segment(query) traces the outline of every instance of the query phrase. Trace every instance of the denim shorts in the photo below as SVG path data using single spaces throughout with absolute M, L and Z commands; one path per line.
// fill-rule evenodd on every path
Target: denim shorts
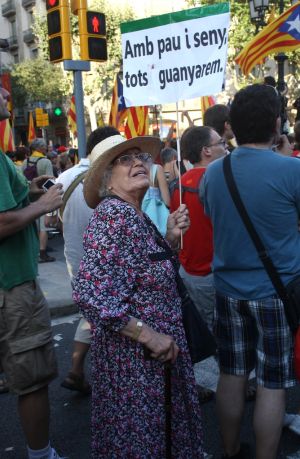
M 52 340 L 52 332 L 48 307 L 47 303 L 36 281 L 30 281 L 14 287 L 7 291 L 0 289 L 0 364 L 5 374 L 11 392 L 20 395 L 28 394 L 44 387 L 57 375 L 57 366 L 54 348 Z
M 293 359 L 293 352 L 294 340 L 285 316 L 283 302 L 276 296 L 255 300 L 239 300 L 223 296 L 217 293 L 216 298 L 216 308 L 214 326 L 214 331 L 217 343 L 220 368 L 222 373 L 234 375 L 247 375 L 255 368 L 257 383 L 262 386 L 271 389 L 281 389 L 291 387 L 296 384 Z

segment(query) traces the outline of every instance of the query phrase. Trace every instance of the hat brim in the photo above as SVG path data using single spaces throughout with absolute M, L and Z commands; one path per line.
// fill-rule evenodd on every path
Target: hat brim
M 159 138 L 151 136 L 143 136 L 141 137 L 135 137 L 120 143 L 107 150 L 97 158 L 89 170 L 84 181 L 84 197 L 87 203 L 90 208 L 96 208 L 100 201 L 99 191 L 101 187 L 104 173 L 109 165 L 122 153 L 128 150 L 128 149 L 137 148 L 144 152 L 150 153 L 154 162 L 161 149 L 161 142 Z

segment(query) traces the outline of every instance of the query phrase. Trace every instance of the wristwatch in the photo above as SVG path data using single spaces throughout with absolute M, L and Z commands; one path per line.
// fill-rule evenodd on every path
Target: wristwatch
M 136 323 L 136 329 L 135 333 L 133 337 L 134 340 L 137 340 L 139 337 L 142 331 L 143 326 L 143 322 L 139 320 Z

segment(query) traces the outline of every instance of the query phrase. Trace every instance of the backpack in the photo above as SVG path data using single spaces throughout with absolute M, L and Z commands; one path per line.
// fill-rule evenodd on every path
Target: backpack
M 168 184 L 170 195 L 171 197 L 174 192 L 174 191 L 177 187 L 178 189 L 179 179 L 178 177 L 170 181 Z M 177 166 L 181 177 L 186 171 L 187 173 L 187 170 L 182 159 L 179 164 L 178 160 L 177 159 L 176 164 Z
M 197 194 L 199 198 L 199 202 L 201 202 L 200 199 L 199 189 L 200 187 L 200 182 L 203 176 L 200 176 L 196 183 L 194 184 L 197 186 L 193 187 L 190 187 L 183 184 L 181 184 L 182 196 L 183 197 L 186 192 L 193 193 L 197 193 Z M 179 191 L 179 178 L 177 178 L 172 181 L 172 186 L 173 187 L 169 188 L 171 200 L 175 190 L 178 189 Z M 188 170 L 187 173 L 189 172 Z
M 44 159 L 41 157 L 40 158 L 36 158 L 38 159 L 34 161 L 30 161 L 29 157 L 27 160 L 25 170 L 24 168 L 23 173 L 27 180 L 31 182 L 34 178 L 38 177 L 37 164 L 40 159 Z

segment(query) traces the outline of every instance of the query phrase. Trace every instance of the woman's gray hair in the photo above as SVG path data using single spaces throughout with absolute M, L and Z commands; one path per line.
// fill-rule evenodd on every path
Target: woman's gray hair
M 100 188 L 99 191 L 99 195 L 100 197 L 104 197 L 110 194 L 108 187 L 112 174 L 113 165 L 111 163 L 106 169 L 103 174 L 103 175 Z

